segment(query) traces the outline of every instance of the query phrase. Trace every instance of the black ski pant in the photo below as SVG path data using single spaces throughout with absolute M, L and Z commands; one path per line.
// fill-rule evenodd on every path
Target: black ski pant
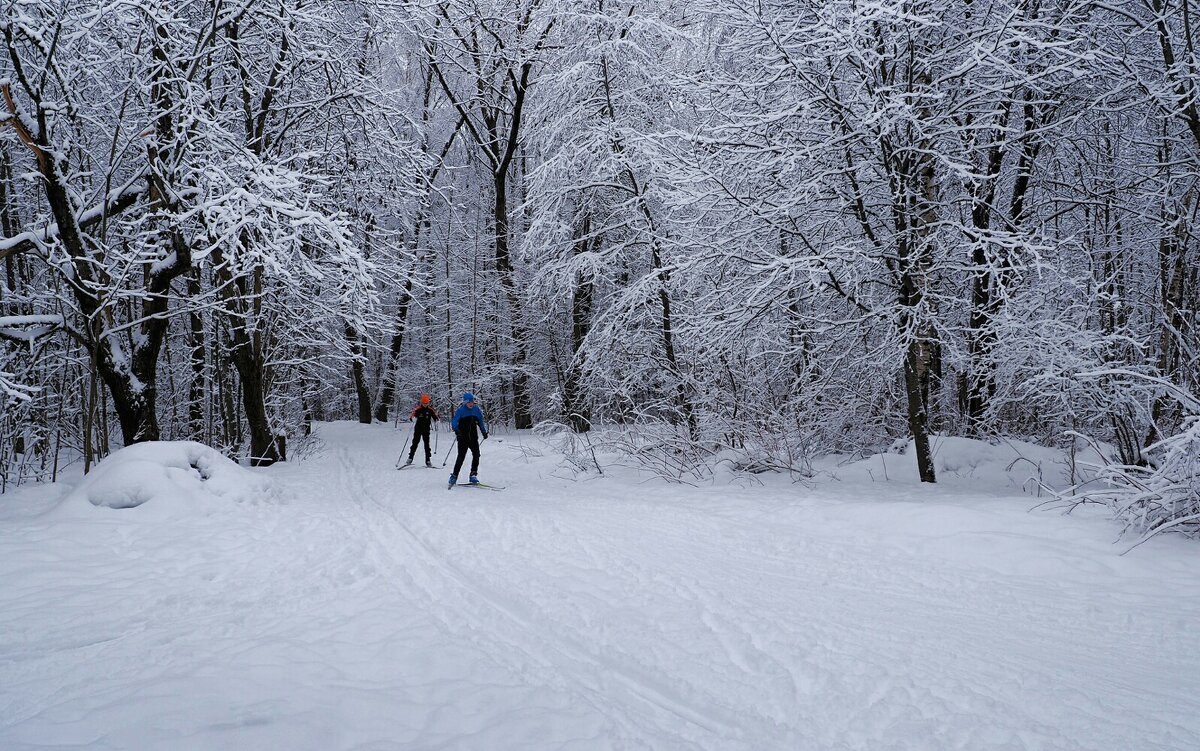
M 422 439 L 424 440 L 424 446 L 426 462 L 431 463 L 430 427 L 427 423 L 424 427 L 415 426 L 409 458 L 409 462 L 412 462 L 416 454 L 418 446 Z
M 472 454 L 472 458 L 470 475 L 474 476 L 478 474 L 479 459 L 480 457 L 478 434 L 476 430 L 472 429 L 469 434 L 464 432 L 457 435 L 457 439 L 458 451 L 453 473 L 456 478 L 459 474 L 465 459 L 468 449 Z

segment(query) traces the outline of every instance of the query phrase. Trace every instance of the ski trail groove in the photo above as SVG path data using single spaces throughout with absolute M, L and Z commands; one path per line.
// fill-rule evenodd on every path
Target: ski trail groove
M 481 624 L 481 619 L 460 608 L 460 612 L 474 623 L 477 630 L 487 633 L 509 649 L 516 648 L 528 658 L 561 675 L 575 685 L 576 692 L 586 692 L 589 702 L 600 711 L 610 712 L 613 706 L 610 694 L 604 691 L 606 677 L 634 697 L 709 733 L 731 739 L 740 737 L 743 732 L 736 718 L 725 716 L 723 709 L 711 705 L 699 707 L 673 697 L 670 690 L 649 676 L 627 666 L 604 660 L 582 644 L 558 632 L 540 628 L 528 614 L 476 584 L 471 577 L 426 543 L 380 501 L 375 491 L 363 479 L 370 471 L 343 450 L 341 455 L 343 476 L 353 484 L 350 496 L 368 501 L 380 515 L 389 520 L 419 554 L 427 575 L 431 572 L 488 606 L 492 613 L 501 615 L 509 627 L 501 631 Z M 383 541 L 384 534 L 377 524 L 369 521 L 377 549 L 383 550 L 394 566 L 402 568 L 411 561 L 398 559 Z M 549 661 L 540 656 L 548 648 L 561 659 Z M 529 633 L 532 639 L 514 638 L 515 633 Z M 438 601 L 436 593 L 426 590 L 430 600 Z M 626 722 L 636 725 L 629 717 Z
M 465 638 L 496 664 L 502 666 L 520 680 L 528 684 L 530 668 L 536 665 L 543 672 L 554 671 L 554 664 L 546 660 L 536 649 L 506 639 L 477 620 L 465 606 L 453 606 L 460 617 L 456 619 L 445 610 L 454 599 L 437 589 L 436 582 L 449 584 L 483 599 L 482 595 L 469 584 L 466 576 L 449 573 L 453 567 L 420 539 L 405 523 L 391 515 L 355 471 L 357 464 L 344 449 L 339 449 L 339 473 L 348 498 L 365 499 L 376 512 L 392 522 L 392 535 L 382 529 L 365 506 L 359 505 L 361 516 L 353 519 L 343 514 L 347 533 L 361 535 L 362 523 L 368 525 L 374 555 L 382 570 L 395 573 L 411 585 L 412 590 L 403 589 L 390 577 L 386 577 L 390 585 L 405 598 L 416 596 L 424 601 L 426 612 L 449 639 Z M 625 716 L 611 716 L 600 692 L 583 685 L 572 686 L 561 682 L 556 688 L 567 691 L 606 717 L 610 724 L 617 722 L 625 726 L 624 736 L 631 739 L 639 737 L 635 723 Z M 397 533 L 407 544 L 414 557 L 400 558 L 387 541 L 396 539 Z M 508 618 L 518 618 L 504 608 L 496 608 Z M 525 660 L 514 660 L 509 655 L 515 651 Z

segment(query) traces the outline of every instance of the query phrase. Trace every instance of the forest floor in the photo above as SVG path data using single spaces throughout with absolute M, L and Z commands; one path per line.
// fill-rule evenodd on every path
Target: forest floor
M 43 485 L 0 497 L 0 749 L 356 749 L 813 749 L 1099 749 L 1200 749 L 1200 544 L 1157 538 L 1123 556 L 1116 525 L 1099 515 L 1030 511 L 1036 498 L 967 477 L 932 489 L 903 478 L 880 482 L 852 473 L 799 486 L 778 475 L 700 487 L 672 485 L 622 469 L 582 482 L 560 477 L 559 460 L 530 435 L 495 435 L 483 445 L 482 479 L 508 488 L 501 492 L 445 486 L 448 470 L 392 469 L 406 432 L 341 423 L 320 426 L 321 447 L 306 459 L 267 469 L 279 496 L 226 512 L 147 518 L 105 508 L 83 517 L 46 514 L 63 488 Z

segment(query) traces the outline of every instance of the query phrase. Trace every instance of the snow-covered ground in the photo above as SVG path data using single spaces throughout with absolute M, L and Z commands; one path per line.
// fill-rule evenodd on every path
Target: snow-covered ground
M 958 450 L 937 489 L 917 486 L 902 456 L 862 463 L 805 488 L 781 477 L 696 488 L 637 478 L 631 471 L 576 483 L 558 476 L 557 461 L 533 437 L 496 435 L 484 444 L 483 478 L 508 490 L 445 489 L 445 470 L 391 469 L 405 436 L 385 426 L 323 425 L 323 450 L 308 459 L 262 471 L 275 488 L 262 498 L 120 510 L 57 502 L 64 488 L 31 488 L 0 497 L 0 749 L 748 749 L 1043 749 L 1200 749 L 1200 546 L 1176 539 L 1154 540 L 1122 557 L 1114 525 L 1095 513 L 1029 512 L 1036 499 Z

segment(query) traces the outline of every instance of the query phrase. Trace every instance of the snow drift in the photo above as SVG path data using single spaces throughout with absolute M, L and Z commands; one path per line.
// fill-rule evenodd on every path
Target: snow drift
M 103 460 L 61 502 L 58 510 L 73 513 L 88 513 L 95 507 L 114 509 L 138 509 L 139 513 L 166 516 L 209 511 L 239 503 L 254 502 L 273 494 L 272 483 L 265 477 L 240 466 L 210 447 L 191 441 L 161 441 L 136 444 L 120 449 Z
M 1044 446 L 1014 439 L 980 440 L 971 438 L 936 435 L 931 437 L 933 458 L 939 485 L 958 488 L 965 487 L 1015 490 L 1028 495 L 1041 496 L 1045 490 L 1063 490 L 1091 480 L 1094 476 L 1094 466 L 1102 460 L 1095 446 L 1077 446 L 1074 451 Z M 913 442 L 898 440 L 889 452 L 872 455 L 864 459 L 842 464 L 829 471 L 834 477 L 842 480 L 897 481 L 907 483 L 918 481 Z

